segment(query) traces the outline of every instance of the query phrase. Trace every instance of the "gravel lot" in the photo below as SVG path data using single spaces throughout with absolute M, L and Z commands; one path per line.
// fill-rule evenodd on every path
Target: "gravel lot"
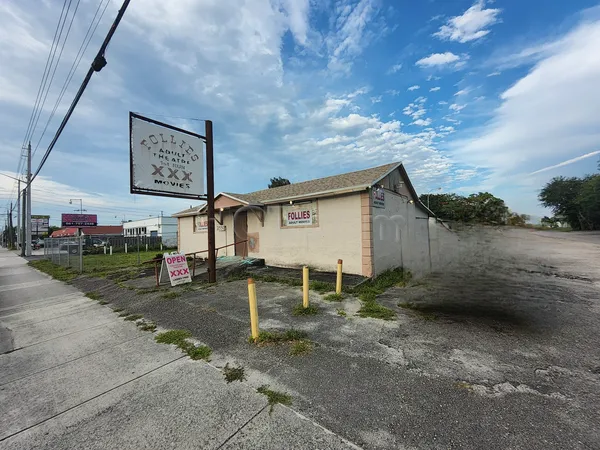
M 103 279 L 86 278 L 74 281 L 82 290 L 100 292 L 113 308 L 122 308 L 157 322 L 160 328 L 186 328 L 214 350 L 213 363 L 219 367 L 238 363 L 245 368 L 248 383 L 255 387 L 265 384 L 293 395 L 293 407 L 363 448 L 411 449 L 486 448 L 545 449 L 600 449 L 600 234 L 547 232 L 517 229 L 474 228 L 460 232 L 459 263 L 443 272 L 416 281 L 408 287 L 391 289 L 377 299 L 397 313 L 396 321 L 357 318 L 360 302 L 350 296 L 340 303 L 325 302 L 319 294 L 311 292 L 311 301 L 320 307 L 319 315 L 295 317 L 290 310 L 301 301 L 301 289 L 272 283 L 257 283 L 261 330 L 298 328 L 306 331 L 315 348 L 305 356 L 290 356 L 288 345 L 258 347 L 249 343 L 247 288 L 245 281 L 223 282 L 215 287 L 196 286 L 172 290 L 182 294 L 175 298 L 163 299 L 164 291 L 141 294 Z

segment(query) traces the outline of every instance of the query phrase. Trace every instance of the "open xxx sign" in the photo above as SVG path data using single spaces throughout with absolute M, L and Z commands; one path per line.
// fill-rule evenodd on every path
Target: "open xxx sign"
M 172 286 L 187 283 L 192 281 L 187 262 L 186 256 L 181 253 L 165 253 L 163 257 L 163 261 L 168 272 L 170 281 Z

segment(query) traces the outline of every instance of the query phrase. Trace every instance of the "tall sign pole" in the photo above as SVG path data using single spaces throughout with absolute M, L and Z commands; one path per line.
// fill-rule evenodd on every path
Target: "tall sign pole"
M 20 201 L 21 192 L 20 185 L 20 180 L 18 180 L 18 187 L 17 208 L 17 249 L 22 246 L 21 224 L 21 219 L 20 210 L 21 212 Z
M 27 150 L 27 204 L 26 221 L 25 226 L 26 232 L 25 251 L 26 256 L 31 256 L 32 225 L 31 224 L 31 159 L 31 143 L 29 142 Z
M 26 221 L 27 199 L 27 190 L 31 188 L 24 188 L 22 194 L 22 200 L 23 204 L 22 211 L 22 221 L 23 225 L 22 227 L 21 252 L 21 256 L 24 257 L 26 256 L 26 240 L 27 242 L 26 236 L 27 230 Z
M 207 184 L 207 193 L 208 237 L 208 280 L 210 284 L 216 282 L 216 254 L 215 231 L 214 189 L 214 170 L 213 147 L 213 125 L 211 120 L 205 120 L 206 149 L 206 162 Z

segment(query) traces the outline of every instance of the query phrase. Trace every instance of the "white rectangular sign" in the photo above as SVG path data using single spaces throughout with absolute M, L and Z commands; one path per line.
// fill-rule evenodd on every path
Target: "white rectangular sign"
M 373 198 L 373 206 L 376 208 L 385 208 L 385 193 L 384 189 L 378 188 L 373 188 L 372 192 Z
M 310 202 L 308 203 L 293 205 L 282 205 L 282 227 L 293 227 L 314 226 L 318 225 L 317 202 Z
M 168 272 L 170 281 L 172 286 L 192 282 L 191 277 L 187 263 L 186 255 L 182 253 L 172 253 L 174 254 L 164 253 L 163 258 L 163 262 L 166 263 L 166 267 Z
M 163 195 L 186 198 L 195 198 L 204 195 L 204 139 L 199 135 L 131 113 L 130 114 L 131 188 L 132 193 Z

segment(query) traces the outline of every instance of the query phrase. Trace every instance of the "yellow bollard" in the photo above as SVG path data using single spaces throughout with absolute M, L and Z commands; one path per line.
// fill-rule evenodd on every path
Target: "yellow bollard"
M 342 266 L 343 262 L 342 259 L 338 259 L 337 268 L 336 290 L 336 294 L 341 294 L 342 290 Z
M 258 315 L 257 302 L 255 282 L 252 278 L 248 278 L 248 289 L 250 313 L 251 330 L 251 334 L 252 338 L 256 341 L 258 339 L 259 333 Z
M 309 304 L 309 269 L 306 265 L 303 268 L 303 306 L 304 308 L 308 308 Z

